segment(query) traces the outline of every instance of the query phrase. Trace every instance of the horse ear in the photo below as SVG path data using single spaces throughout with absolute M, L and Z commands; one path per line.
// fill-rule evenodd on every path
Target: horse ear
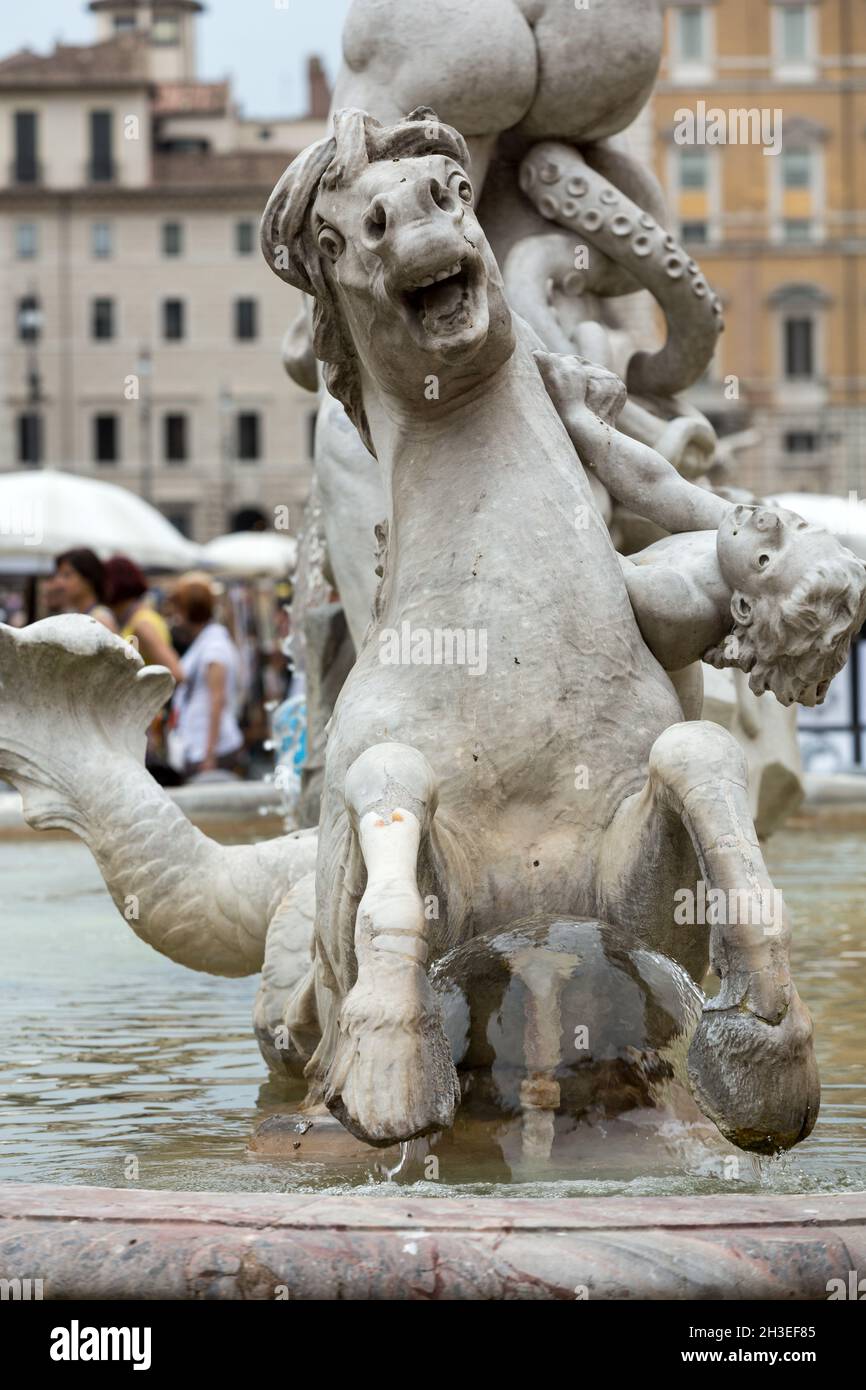
M 441 124 L 437 113 L 431 106 L 422 105 L 413 109 L 404 119 L 402 123 L 416 123 L 437 125 Z
M 736 622 L 743 626 L 748 626 L 752 620 L 752 603 L 742 591 L 736 590 L 732 596 L 731 601 L 731 612 Z
M 355 108 L 344 108 L 334 115 L 334 134 L 336 142 L 336 158 L 340 168 L 335 173 L 335 183 L 351 183 L 364 172 L 370 161 L 367 146 L 367 123 L 372 119 L 364 112 Z

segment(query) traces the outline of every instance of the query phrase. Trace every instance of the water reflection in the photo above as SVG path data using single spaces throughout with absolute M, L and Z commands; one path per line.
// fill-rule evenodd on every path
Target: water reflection
M 75 841 L 0 841 L 0 876 L 5 904 L 0 929 L 0 1180 L 218 1190 L 400 1192 L 375 1170 L 351 1172 L 250 1156 L 246 1149 L 251 1130 L 265 1113 L 294 1110 L 301 1094 L 268 1083 L 249 1023 L 256 980 L 222 980 L 192 973 L 167 961 L 139 942 L 118 918 L 87 851 Z M 769 864 L 795 918 L 794 968 L 800 992 L 815 1017 L 823 1090 L 822 1109 L 815 1132 L 794 1154 L 778 1160 L 743 1159 L 736 1182 L 740 1191 L 811 1192 L 866 1189 L 866 917 L 861 864 L 866 815 L 827 811 L 794 824 L 770 843 Z M 581 1176 L 560 1182 L 509 1183 L 508 1195 L 639 1195 L 730 1192 L 733 1176 L 714 1160 L 704 1170 L 651 1175 L 583 1166 Z M 502 1193 L 497 1171 L 478 1170 L 472 1182 L 419 1181 L 413 1190 L 422 1196 Z

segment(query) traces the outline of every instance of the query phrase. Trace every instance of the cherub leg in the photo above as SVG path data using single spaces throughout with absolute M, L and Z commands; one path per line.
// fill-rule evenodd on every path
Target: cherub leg
M 619 845 L 626 833 L 639 853 L 629 870 L 620 863 L 612 876 L 608 865 L 607 892 L 614 883 L 620 895 L 629 880 L 637 892 L 642 858 L 645 872 L 647 848 L 668 836 L 678 820 L 690 839 L 707 889 L 722 890 L 709 899 L 711 961 L 722 983 L 718 995 L 707 1002 L 689 1051 L 689 1075 L 698 1104 L 728 1138 L 744 1149 L 770 1153 L 790 1147 L 810 1133 L 818 1113 L 820 1087 L 812 1046 L 812 1023 L 791 979 L 788 956 L 790 932 L 787 914 L 764 864 L 750 812 L 745 756 L 733 736 L 712 723 L 698 721 L 671 726 L 656 741 L 651 752 L 649 784 L 639 798 L 631 798 L 613 824 Z
M 436 780 L 424 756 L 405 744 L 389 743 L 368 748 L 352 765 L 346 777 L 345 799 L 353 829 L 358 837 L 367 872 L 367 885 L 357 911 L 355 933 L 357 980 L 341 1005 L 337 1046 L 325 1079 L 325 1103 L 352 1134 L 373 1145 L 383 1146 L 451 1126 L 460 1091 L 438 1006 L 427 977 L 428 927 L 417 883 L 417 857 L 422 840 L 429 832 L 436 805 Z

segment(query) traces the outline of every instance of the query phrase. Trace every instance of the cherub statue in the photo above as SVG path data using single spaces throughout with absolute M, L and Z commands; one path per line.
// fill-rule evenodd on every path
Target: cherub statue
M 847 661 L 850 645 L 866 619 L 866 565 L 829 532 L 778 506 L 736 505 L 686 480 L 655 450 L 614 428 L 626 395 L 624 385 L 613 373 L 577 357 L 538 352 L 535 356 L 549 392 L 583 464 L 592 469 L 615 499 L 672 534 L 636 554 L 621 558 L 627 588 L 642 635 L 660 664 L 674 677 L 702 659 L 719 668 L 732 666 L 746 672 L 755 695 L 771 691 L 784 706 L 822 704 L 830 683 Z M 683 703 L 693 701 L 684 679 L 676 682 Z

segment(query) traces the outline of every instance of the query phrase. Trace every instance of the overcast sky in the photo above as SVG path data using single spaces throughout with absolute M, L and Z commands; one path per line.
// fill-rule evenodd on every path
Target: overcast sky
M 206 80 L 230 76 L 247 116 L 297 115 L 306 107 L 305 60 L 310 53 L 320 54 L 332 81 L 339 65 L 341 26 L 351 0 L 206 0 L 207 12 L 199 18 L 199 75 Z M 86 8 L 86 0 L 0 0 L 0 57 L 26 46 L 45 53 L 57 39 L 70 43 L 86 42 L 93 38 L 95 19 Z

